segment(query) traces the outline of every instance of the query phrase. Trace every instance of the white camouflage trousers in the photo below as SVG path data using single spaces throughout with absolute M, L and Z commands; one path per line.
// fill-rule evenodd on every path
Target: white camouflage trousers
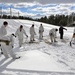
M 19 39 L 19 47 L 21 47 L 23 43 L 23 39 Z
M 34 41 L 34 35 L 31 35 L 30 37 L 30 41 Z
M 42 40 L 43 38 L 43 32 L 39 33 L 39 40 Z
M 7 58 L 11 56 L 14 60 L 16 57 L 15 53 L 13 51 L 13 47 L 12 49 L 11 45 L 6 45 L 5 43 L 1 43 L 1 45 L 2 51 L 5 57 Z
M 52 35 L 50 35 L 51 44 L 52 43 L 56 41 L 56 36 Z

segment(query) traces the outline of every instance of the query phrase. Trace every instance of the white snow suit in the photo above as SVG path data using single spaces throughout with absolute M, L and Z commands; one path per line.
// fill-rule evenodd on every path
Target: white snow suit
M 14 38 L 15 36 L 11 34 L 10 37 L 10 42 L 12 49 L 14 46 Z
M 50 30 L 49 33 L 50 38 L 51 42 L 51 43 L 56 41 L 56 28 L 54 28 Z
M 1 37 L 7 34 L 7 31 L 5 26 L 3 24 L 0 29 L 0 37 Z
M 0 39 L 3 40 L 9 40 L 9 38 L 7 36 L 7 31 L 5 26 L 3 24 L 0 29 Z M 0 42 L 1 46 L 2 47 L 0 47 L 2 51 L 6 58 L 8 57 L 8 52 L 7 51 L 3 49 L 3 45 L 6 43 Z
M 25 34 L 27 37 L 27 35 L 24 29 L 23 28 L 20 32 L 20 28 L 18 28 L 15 34 L 17 36 L 18 36 L 19 43 L 19 47 L 21 47 L 23 43 L 23 36 L 24 38 L 23 34 Z
M 39 30 L 39 40 L 42 40 L 43 39 L 43 35 L 44 29 L 42 25 L 40 25 Z
M 16 59 L 17 57 L 15 53 L 14 54 L 13 49 L 10 44 L 8 45 L 4 44 L 6 43 L 1 43 L 2 50 L 5 57 L 7 58 L 11 56 L 13 59 Z
M 5 46 L 6 46 L 6 44 L 2 42 L 1 43 L 1 47 L 3 54 L 5 57 L 5 58 L 9 58 L 8 50 L 7 50 Z
M 34 41 L 34 35 L 36 34 L 34 28 L 35 27 L 30 27 L 30 41 Z

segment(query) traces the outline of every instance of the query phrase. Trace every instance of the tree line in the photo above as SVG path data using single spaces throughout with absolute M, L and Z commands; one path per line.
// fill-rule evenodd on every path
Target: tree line
M 17 17 L 19 16 L 11 16 L 13 17 L 5 15 L 1 16 L 0 17 L 0 18 L 7 19 L 23 19 L 35 21 L 46 23 L 55 25 L 60 26 L 61 25 L 65 26 L 69 25 L 73 23 L 74 20 L 75 22 L 75 15 L 74 17 L 71 13 L 71 15 L 51 15 L 47 17 L 47 16 L 42 17 L 38 19 L 34 19 L 30 17 L 21 16 Z
M 16 16 L 12 16 L 8 15 L 10 16 L 4 15 L 2 16 L 0 16 L 1 19 L 22 19 L 33 20 L 33 19 L 29 17 L 19 16 L 20 17 Z
M 50 15 L 49 17 L 45 16 L 46 17 L 40 17 L 42 18 L 38 19 L 38 21 L 46 23 L 55 25 L 60 26 L 61 25 L 66 26 L 72 26 L 73 24 L 73 23 L 75 20 L 75 16 L 69 15 L 57 15 L 53 16 L 55 15 Z M 71 24 L 72 24 L 72 25 L 71 25 Z

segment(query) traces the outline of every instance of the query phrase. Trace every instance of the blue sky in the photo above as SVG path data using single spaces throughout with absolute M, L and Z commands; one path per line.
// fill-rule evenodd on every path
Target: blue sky
M 8 15 L 10 15 L 10 7 L 12 12 L 12 17 L 14 15 L 18 16 L 18 11 L 19 13 L 19 15 L 22 16 L 26 16 L 34 18 L 39 18 L 43 16 L 47 16 L 59 14 L 66 14 L 64 15 L 68 14 L 68 15 L 74 12 L 75 12 L 75 3 L 74 5 L 75 1 L 73 0 L 62 0 L 64 1 L 60 0 L 10 0 L 12 1 L 8 0 L 0 0 L 0 7 L 2 7 L 2 12 Z

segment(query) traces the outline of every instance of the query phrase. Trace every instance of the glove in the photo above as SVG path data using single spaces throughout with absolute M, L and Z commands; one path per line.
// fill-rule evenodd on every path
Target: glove
M 16 36 L 15 37 L 16 39 Z
M 27 37 L 29 36 L 27 35 L 26 35 Z
M 15 33 L 14 35 L 13 33 L 12 35 L 16 37 Z
M 14 35 L 15 38 L 18 36 Z

